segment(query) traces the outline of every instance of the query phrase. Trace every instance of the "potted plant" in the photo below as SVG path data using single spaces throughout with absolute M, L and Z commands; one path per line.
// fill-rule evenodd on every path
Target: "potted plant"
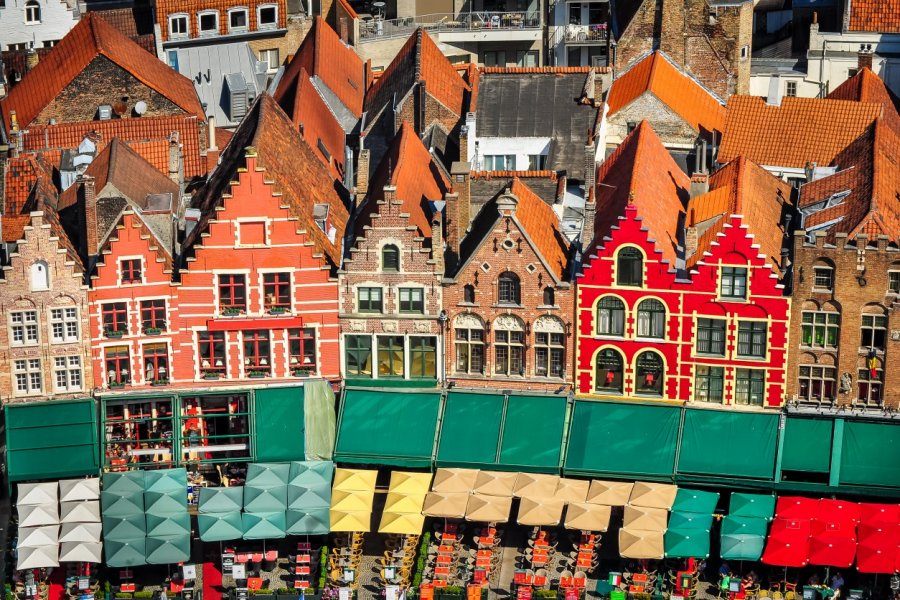
M 249 373 L 249 377 L 252 378 L 263 378 L 267 376 L 268 375 L 268 371 L 258 370 L 250 370 Z
M 158 335 L 162 333 L 162 328 L 158 327 L 147 327 L 143 329 L 143 333 L 147 335 Z
M 275 596 L 272 589 L 262 588 L 257 590 L 250 590 L 250 595 L 254 596 L 258 600 L 275 600 Z
M 301 594 L 296 590 L 291 588 L 283 587 L 276 590 L 276 600 L 297 600 Z
M 122 338 L 125 332 L 120 330 L 106 329 L 104 332 L 104 336 L 108 338 Z
M 116 592 L 115 594 L 115 598 L 120 599 L 130 599 L 134 597 L 132 593 L 124 592 Z
M 268 313 L 272 315 L 280 315 L 284 314 L 288 312 L 288 308 L 283 306 L 273 306 L 268 309 Z
M 119 389 L 124 388 L 126 384 L 123 380 L 123 382 L 110 381 L 107 386 L 111 389 Z
M 164 379 L 160 378 L 152 380 L 151 385 L 154 386 L 164 386 L 169 384 L 170 383 L 168 379 Z
M 216 371 L 202 371 L 202 378 L 206 380 L 216 380 L 221 378 L 221 373 Z
M 314 371 L 312 368 L 306 367 L 294 367 L 290 370 L 292 375 L 298 377 L 307 377 L 312 375 Z
M 225 316 L 234 316 L 239 315 L 243 312 L 242 309 L 235 307 L 228 307 L 223 309 L 222 314 Z
M 135 600 L 140 599 L 148 599 L 153 598 L 155 592 L 151 591 L 144 590 L 133 593 L 133 597 Z

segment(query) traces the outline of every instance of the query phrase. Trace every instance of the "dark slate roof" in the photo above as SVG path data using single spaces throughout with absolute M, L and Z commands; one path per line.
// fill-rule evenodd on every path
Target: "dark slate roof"
M 519 73 L 503 74 L 483 73 L 480 78 L 476 112 L 477 116 L 476 127 L 478 137 L 549 137 L 553 140 L 545 169 L 556 171 L 565 170 L 571 179 L 584 180 L 584 147 L 596 119 L 597 108 L 579 103 L 585 84 L 585 73 L 562 74 L 556 73 Z

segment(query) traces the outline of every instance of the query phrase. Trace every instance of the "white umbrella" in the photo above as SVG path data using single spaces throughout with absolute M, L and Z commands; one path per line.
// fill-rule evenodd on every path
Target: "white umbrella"
M 102 562 L 101 558 L 102 544 L 98 542 L 81 543 L 75 542 L 65 542 L 61 544 L 59 556 L 59 561 L 66 562 L 83 562 L 98 563 Z
M 99 478 L 89 478 L 85 479 L 59 480 L 60 502 L 67 502 L 81 500 L 97 500 L 100 496 L 100 482 Z
M 55 525 L 25 528 L 20 528 L 18 532 L 17 549 L 54 545 L 58 543 L 59 526 Z
M 99 501 L 95 500 L 84 501 L 62 502 L 60 506 L 60 523 L 73 523 L 77 522 L 86 523 L 98 523 L 101 521 L 100 516 L 100 508 Z
M 18 493 L 17 506 L 34 505 L 50 505 L 58 503 L 58 487 L 57 482 L 47 482 L 43 483 L 22 483 L 18 484 Z
M 17 570 L 51 567 L 59 567 L 58 555 L 59 547 L 55 545 L 44 546 L 33 548 L 24 548 L 18 551 Z
M 101 537 L 102 527 L 101 523 L 64 523 L 61 527 L 59 538 L 59 542 L 99 542 Z
M 54 525 L 59 523 L 58 509 L 58 505 L 54 504 L 52 505 L 29 505 L 17 507 L 19 516 L 19 527 L 32 527 L 46 525 Z

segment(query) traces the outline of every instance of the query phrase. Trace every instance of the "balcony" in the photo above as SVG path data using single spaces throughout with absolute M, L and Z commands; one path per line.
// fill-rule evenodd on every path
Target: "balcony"
M 492 41 L 515 40 L 540 40 L 542 26 L 540 13 L 506 11 L 499 12 L 438 13 L 384 20 L 378 19 L 367 20 L 360 22 L 360 42 L 368 42 L 386 39 L 407 37 L 420 26 L 432 34 L 439 34 L 440 41 Z
M 579 25 L 571 24 L 566 26 L 564 36 L 564 42 L 568 45 L 605 45 L 608 40 L 608 31 L 605 24 L 587 25 Z

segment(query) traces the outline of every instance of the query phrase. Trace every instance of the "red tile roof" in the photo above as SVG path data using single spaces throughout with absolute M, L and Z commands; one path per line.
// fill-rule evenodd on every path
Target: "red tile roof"
M 884 108 L 883 118 L 888 126 L 900 134 L 900 115 L 898 111 L 900 100 L 888 89 L 883 80 L 869 69 L 864 67 L 855 75 L 844 82 L 829 94 L 827 98 L 837 100 L 850 100 L 860 102 L 868 102 L 881 104 Z
M 437 46 L 425 30 L 419 27 L 410 37 L 387 68 L 366 93 L 365 108 L 370 116 L 370 122 L 376 119 L 378 115 L 395 97 L 399 100 L 408 93 L 418 81 L 424 80 L 427 92 L 456 115 L 462 116 L 466 110 L 465 99 L 470 87 Z
M 430 239 L 432 235 L 431 219 L 432 211 L 428 201 L 442 201 L 451 188 L 451 184 L 408 122 L 404 122 L 390 147 L 384 156 L 370 182 L 370 201 L 361 212 L 358 228 L 369 224 L 371 213 L 380 210 L 376 201 L 384 199 L 383 188 L 388 185 L 395 186 L 395 200 L 402 203 L 401 212 L 410 214 L 410 223 L 416 226 L 422 237 Z
M 841 170 L 834 174 L 804 185 L 800 194 L 800 210 L 811 211 L 814 205 L 831 202 L 832 206 L 823 206 L 805 217 L 803 225 L 807 231 L 837 220 L 826 229 L 828 241 L 833 242 L 837 232 L 847 233 L 851 238 L 863 233 L 871 238 L 884 234 L 896 242 L 900 236 L 900 136 L 880 118 L 837 157 L 835 162 L 840 165 Z M 846 192 L 850 193 L 842 198 L 833 196 Z
M 850 14 L 848 30 L 853 31 L 888 32 L 900 32 L 900 0 L 853 0 L 849 5 Z
M 740 215 L 742 224 L 746 226 L 768 262 L 774 266 L 780 266 L 782 262 L 781 251 L 785 238 L 783 225 L 785 210 L 790 207 L 791 186 L 744 157 L 739 157 L 712 175 L 709 180 L 710 192 L 691 199 L 688 204 L 687 226 L 698 228 L 699 236 L 697 250 L 686 262 L 690 266 L 702 260 L 704 254 L 717 239 L 732 215 Z
M 96 15 L 100 16 L 124 35 L 133 39 L 138 36 L 138 30 L 133 9 L 129 8 L 119 8 L 117 9 L 111 9 L 92 11 Z
M 171 69 L 164 63 L 148 53 L 100 17 L 88 11 L 75 26 L 10 92 L 0 103 L 0 110 L 8 132 L 11 128 L 10 111 L 16 111 L 18 127 L 22 129 L 28 128 L 47 104 L 51 102 L 60 92 L 98 56 L 103 56 L 131 74 L 137 79 L 176 105 L 182 110 L 203 120 L 205 115 L 191 81 Z
M 247 32 L 260 31 L 257 21 L 257 9 L 260 5 L 271 4 L 277 4 L 277 28 L 282 29 L 286 28 L 287 14 L 287 5 L 286 0 L 157 0 L 155 13 L 163 42 L 169 41 L 169 29 L 168 18 L 170 14 L 187 13 L 189 20 L 189 30 L 191 38 L 197 38 L 199 34 L 197 13 L 206 10 L 214 10 L 218 12 L 219 35 L 225 35 L 229 33 L 229 22 L 228 9 L 240 7 L 249 9 Z
M 692 77 L 682 71 L 661 52 L 657 51 L 632 66 L 614 80 L 606 101 L 609 107 L 609 116 L 613 115 L 647 93 L 654 95 L 683 119 L 696 131 L 722 131 L 725 121 L 725 108 L 719 99 Z
M 527 185 L 515 177 L 509 191 L 518 198 L 515 215 L 527 235 L 552 272 L 561 280 L 567 280 L 569 247 L 565 237 L 560 230 L 558 217 L 554 212 L 552 207 L 531 190 Z
M 318 77 L 357 118 L 361 116 L 365 91 L 365 65 L 353 49 L 343 43 L 331 27 L 320 17 L 316 17 L 313 25 L 294 57 L 287 66 L 275 92 L 274 97 L 286 113 L 296 119 L 295 114 L 302 106 L 295 99 L 301 70 L 305 70 L 310 76 Z
M 594 235 L 594 244 L 601 245 L 603 239 L 617 223 L 628 205 L 636 206 L 638 214 L 665 260 L 674 268 L 677 255 L 679 225 L 689 193 L 690 181 L 665 148 L 646 119 L 638 125 L 600 167 L 596 192 L 596 213 Z
M 780 107 L 769 105 L 760 97 L 734 95 L 729 100 L 724 131 L 717 162 L 726 163 L 741 155 L 763 166 L 803 168 L 811 161 L 820 166 L 831 164 L 837 154 L 860 135 L 884 110 L 881 104 L 842 100 L 784 97 Z
M 305 69 L 299 73 L 295 103 L 296 109 L 292 116 L 292 120 L 307 142 L 315 151 L 320 160 L 328 167 L 335 179 L 339 180 L 343 178 L 345 163 L 345 147 L 346 141 L 345 132 L 313 84 Z

